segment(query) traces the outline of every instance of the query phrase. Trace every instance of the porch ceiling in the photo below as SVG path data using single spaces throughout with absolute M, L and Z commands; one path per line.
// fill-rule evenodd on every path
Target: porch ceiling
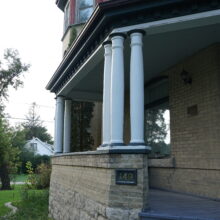
M 198 51 L 214 43 L 219 42 L 220 36 L 220 14 L 211 22 L 204 22 L 208 20 L 194 21 L 195 25 L 188 22 L 188 26 L 184 22 L 176 28 L 171 28 L 167 25 L 166 30 L 162 27 L 153 30 L 147 27 L 145 29 L 147 33 L 143 40 L 144 61 L 145 81 L 146 82 L 159 75 L 163 71 L 197 52 Z M 104 66 L 103 56 L 104 52 L 102 46 L 100 46 L 79 70 L 67 85 L 65 88 L 60 91 L 59 95 L 63 95 L 74 99 L 83 100 L 100 101 L 102 100 L 103 78 L 103 64 Z M 125 56 L 125 87 L 127 91 L 129 88 L 129 84 L 130 46 L 129 37 L 125 41 L 125 48 L 124 52 Z M 122 28 L 122 31 L 127 29 Z

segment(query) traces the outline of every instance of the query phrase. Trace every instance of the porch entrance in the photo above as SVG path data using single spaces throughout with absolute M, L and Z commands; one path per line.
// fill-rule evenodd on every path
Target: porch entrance
M 210 200 L 212 199 L 206 199 L 194 196 L 191 196 L 183 194 L 166 191 L 157 190 L 152 188 L 149 192 L 149 197 L 150 211 L 140 214 L 142 220 L 171 220 L 220 220 L 220 201 Z

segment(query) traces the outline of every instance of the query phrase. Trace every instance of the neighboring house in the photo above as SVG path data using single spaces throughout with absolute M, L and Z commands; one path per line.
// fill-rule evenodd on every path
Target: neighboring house
M 51 145 L 47 143 L 43 142 L 38 138 L 33 137 L 33 139 L 26 142 L 25 147 L 31 151 L 35 152 L 35 154 L 42 155 L 46 155 L 50 156 L 54 154 L 53 145 Z
M 220 199 L 220 75 L 220 0 L 112 0 L 106 1 L 84 0 L 57 0 L 57 6 L 64 12 L 63 59 L 48 84 L 47 89 L 56 94 L 55 147 L 56 154 L 52 159 L 52 169 L 49 207 L 51 216 L 55 219 L 105 220 L 128 219 L 163 219 L 219 219 L 219 210 L 214 209 L 209 213 L 211 205 L 201 206 L 200 211 L 208 213 L 208 218 L 196 211 L 196 203 L 191 204 L 181 197 L 177 204 L 177 209 L 181 203 L 190 206 L 192 212 L 167 216 L 158 213 L 170 204 L 172 198 L 167 201 L 160 190 L 153 202 L 149 198 L 149 189 L 154 188 L 218 200 Z M 90 101 L 102 104 L 102 119 L 93 120 L 91 130 L 97 137 L 102 135 L 102 143 L 97 142 L 95 151 L 70 153 L 71 137 L 75 135 L 71 131 L 71 100 Z M 162 205 L 157 209 L 152 208 L 156 202 Z M 165 211 L 176 209 L 175 203 Z M 71 36 L 75 33 L 75 39 L 72 44 Z M 217 218 L 210 217 L 218 211 Z M 98 129 L 102 123 L 102 132 Z

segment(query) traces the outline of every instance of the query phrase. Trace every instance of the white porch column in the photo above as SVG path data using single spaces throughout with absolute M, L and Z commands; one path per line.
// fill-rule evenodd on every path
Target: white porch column
M 104 57 L 104 73 L 103 92 L 103 96 L 102 123 L 102 147 L 104 147 L 110 144 L 110 97 L 111 77 L 111 66 L 112 54 L 111 41 L 107 41 L 103 43 L 103 44 L 105 52 Z
M 55 139 L 54 137 L 55 143 L 55 153 L 62 153 L 63 137 L 63 130 L 64 112 L 64 101 L 63 97 L 59 96 L 56 99 L 56 105 L 55 122 Z
M 145 32 L 141 30 L 134 30 L 128 33 L 130 35 L 131 41 L 131 47 L 130 70 L 130 114 L 131 132 L 131 136 L 130 145 L 143 145 L 145 144 L 144 137 L 144 69 L 143 62 L 142 39 Z
M 71 133 L 71 109 L 72 101 L 70 100 L 65 100 L 65 104 L 64 117 L 64 127 L 63 144 L 63 148 L 64 146 L 63 152 L 66 153 L 70 152 Z
M 111 106 L 110 110 L 111 122 L 110 121 L 111 127 L 111 140 L 110 142 L 111 146 L 117 146 L 124 145 L 123 138 L 124 116 L 124 62 L 123 45 L 125 37 L 125 35 L 123 34 L 115 33 L 111 35 L 110 35 L 112 42 L 112 56 L 111 77 Z

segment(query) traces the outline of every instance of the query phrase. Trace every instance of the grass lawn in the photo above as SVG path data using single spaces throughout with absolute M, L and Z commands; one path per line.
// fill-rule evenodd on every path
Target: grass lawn
M 12 202 L 19 201 L 20 199 L 20 192 L 21 186 L 16 186 L 14 190 L 8 190 L 0 191 L 0 216 L 3 216 L 9 211 L 11 210 L 9 209 L 3 205 L 7 202 Z
M 21 185 L 16 185 L 14 189 L 15 190 L 10 190 L 0 191 L 0 218 L 9 212 L 10 210 L 3 205 L 7 202 L 10 202 L 18 208 L 18 212 L 14 215 L 9 218 L 6 219 L 9 220 L 41 220 L 48 220 L 48 190 L 24 190 L 24 187 Z

